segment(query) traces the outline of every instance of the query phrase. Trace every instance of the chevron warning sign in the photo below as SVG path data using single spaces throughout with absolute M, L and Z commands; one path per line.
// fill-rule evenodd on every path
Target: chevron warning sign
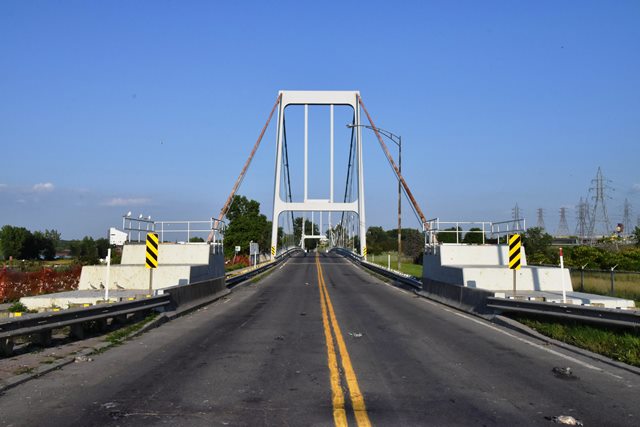
M 509 239 L 509 269 L 518 270 L 521 268 L 521 236 L 518 234 L 513 234 Z
M 150 269 L 154 269 L 158 267 L 158 253 L 159 241 L 157 233 L 148 233 L 146 240 L 146 260 L 145 264 L 146 268 Z
M 277 247 L 273 246 L 271 248 L 271 255 L 274 256 L 276 255 L 276 248 Z

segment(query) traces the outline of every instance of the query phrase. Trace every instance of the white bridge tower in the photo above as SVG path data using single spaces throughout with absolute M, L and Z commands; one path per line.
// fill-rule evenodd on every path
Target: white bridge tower
M 279 216 L 284 212 L 353 212 L 358 216 L 359 232 L 359 255 L 366 255 L 366 233 L 364 188 L 362 154 L 362 140 L 360 122 L 360 96 L 358 91 L 280 91 L 280 99 L 278 113 L 275 178 L 272 226 L 271 254 L 273 259 L 277 250 Z M 354 112 L 355 152 L 355 163 L 357 163 L 357 199 L 349 202 L 335 202 L 334 194 L 334 106 L 351 106 Z M 281 179 L 283 171 L 284 120 L 285 108 L 290 105 L 304 105 L 304 190 L 303 201 L 284 201 L 281 196 Z M 330 135 L 329 139 L 330 149 L 330 163 L 329 180 L 330 192 L 329 199 L 309 199 L 308 194 L 308 165 L 309 117 L 308 110 L 310 105 L 330 106 Z M 303 231 L 305 222 L 303 218 Z M 342 122 L 338 125 L 344 126 Z

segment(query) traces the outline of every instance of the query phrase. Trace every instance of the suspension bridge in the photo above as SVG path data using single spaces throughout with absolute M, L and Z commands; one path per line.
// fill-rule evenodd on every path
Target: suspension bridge
M 212 221 L 208 244 L 154 245 L 157 266 L 152 287 L 144 264 L 144 245 L 127 244 L 119 272 L 114 269 L 105 284 L 139 275 L 152 291 L 170 295 L 179 308 L 167 316 L 174 320 L 82 363 L 72 363 L 30 382 L 18 382 L 0 396 L 0 425 L 336 425 L 398 425 L 549 425 L 554 422 L 590 425 L 637 425 L 640 414 L 640 370 L 545 338 L 504 318 L 499 322 L 480 310 L 480 302 L 509 291 L 518 276 L 519 291 L 556 290 L 563 277 L 559 269 L 538 269 L 527 266 L 523 250 L 519 273 L 508 270 L 509 249 L 499 245 L 439 245 L 434 235 L 441 230 L 439 220 L 427 220 L 357 91 L 281 91 L 219 215 Z M 426 235 L 423 284 L 433 287 L 434 297 L 403 286 L 411 280 L 383 280 L 360 267 L 367 253 L 362 126 L 370 127 Z M 271 257 L 279 260 L 267 275 L 248 280 L 204 303 L 198 301 L 213 287 L 223 288 L 221 225 L 276 112 L 277 118 Z M 312 196 L 310 166 L 315 160 L 310 153 L 310 119 L 315 108 L 324 108 L 327 129 L 321 143 L 328 145 L 328 171 L 323 176 L 326 197 Z M 307 252 L 294 249 L 320 236 L 303 228 L 307 217 L 330 242 L 331 252 Z M 483 230 L 509 235 L 520 230 L 501 223 L 482 223 Z M 295 215 L 304 215 L 301 240 L 292 240 Z M 85 280 L 97 280 L 104 270 L 86 268 Z M 297 143 L 302 145 L 302 162 L 291 160 Z M 334 159 L 341 156 L 346 172 L 336 174 Z M 302 137 L 287 135 L 287 126 L 302 128 Z M 278 227 L 284 228 L 286 238 L 278 239 Z

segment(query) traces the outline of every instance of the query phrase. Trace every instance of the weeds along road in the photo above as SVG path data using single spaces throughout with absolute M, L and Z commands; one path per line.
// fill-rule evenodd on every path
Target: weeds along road
M 4 425 L 247 425 L 550 425 L 554 416 L 571 415 L 589 426 L 638 425 L 640 418 L 640 376 L 537 341 L 386 285 L 335 254 L 299 254 L 289 259 L 261 281 L 235 290 L 230 296 L 192 314 L 176 320 L 95 357 L 95 361 L 74 364 L 10 390 L 0 397 L 0 423 Z M 575 375 L 570 379 L 553 375 L 553 367 L 571 367 Z

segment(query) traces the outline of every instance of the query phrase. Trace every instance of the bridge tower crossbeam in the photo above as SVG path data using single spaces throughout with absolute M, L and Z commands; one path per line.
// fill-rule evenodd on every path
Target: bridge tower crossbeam
M 360 116 L 359 91 L 280 91 L 276 144 L 276 157 L 272 230 L 271 251 L 273 259 L 277 247 L 278 220 L 281 213 L 290 211 L 303 212 L 354 212 L 358 216 L 360 240 L 359 254 L 364 254 L 366 250 L 366 232 L 364 186 L 362 155 L 362 139 L 360 127 L 355 127 L 355 141 L 357 166 L 357 199 L 349 202 L 335 202 L 333 193 L 334 179 L 334 106 L 352 106 L 354 113 L 354 125 L 360 126 Z M 308 109 L 309 105 L 321 105 L 330 107 L 330 195 L 329 199 L 308 199 Z M 285 108 L 290 105 L 304 105 L 304 111 L 304 195 L 302 201 L 284 201 L 281 196 L 281 177 L 283 165 L 284 119 Z

